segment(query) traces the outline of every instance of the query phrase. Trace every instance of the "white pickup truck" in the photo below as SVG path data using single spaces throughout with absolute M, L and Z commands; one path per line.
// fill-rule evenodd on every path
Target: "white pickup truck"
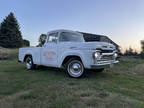
M 42 47 L 38 47 L 22 48 L 19 49 L 19 54 L 18 61 L 21 62 L 26 62 L 26 67 L 27 69 L 31 69 L 35 68 L 36 65 L 41 65 L 45 66 L 61 68 L 64 67 L 66 71 L 67 75 L 71 76 L 69 77 L 74 77 L 76 78 L 81 77 L 84 73 L 86 68 L 87 69 L 99 69 L 103 70 L 104 68 L 102 67 L 107 66 L 111 66 L 116 63 L 118 63 L 117 59 L 116 61 L 118 55 L 114 45 L 104 42 L 85 42 L 84 38 L 82 33 L 74 31 L 68 30 L 54 30 L 56 31 L 52 31 L 48 32 L 46 41 Z

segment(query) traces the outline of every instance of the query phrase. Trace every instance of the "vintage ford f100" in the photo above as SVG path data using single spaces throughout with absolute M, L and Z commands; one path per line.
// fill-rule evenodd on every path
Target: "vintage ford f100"
M 26 62 L 26 68 L 28 69 L 32 69 L 37 65 L 42 65 L 51 67 L 55 67 L 59 68 L 64 67 L 66 70 L 67 75 L 71 76 L 69 77 L 74 77 L 76 78 L 81 77 L 84 73 L 85 69 L 96 69 L 101 68 L 102 70 L 104 69 L 103 66 L 111 66 L 116 63 L 118 63 L 117 58 L 118 55 L 115 46 L 109 43 L 105 42 L 101 42 L 97 41 L 93 42 L 87 42 L 85 41 L 82 33 L 74 31 L 68 30 L 54 30 L 56 31 L 52 31 L 48 32 L 46 40 L 43 46 L 39 47 L 21 48 L 19 50 L 19 58 L 18 58 L 20 62 Z

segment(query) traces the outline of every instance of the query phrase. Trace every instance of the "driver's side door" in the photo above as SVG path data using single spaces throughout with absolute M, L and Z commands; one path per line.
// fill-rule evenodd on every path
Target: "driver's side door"
M 50 33 L 48 36 L 47 43 L 42 47 L 41 54 L 41 64 L 47 66 L 57 67 L 57 43 L 58 33 L 57 32 L 55 33 Z

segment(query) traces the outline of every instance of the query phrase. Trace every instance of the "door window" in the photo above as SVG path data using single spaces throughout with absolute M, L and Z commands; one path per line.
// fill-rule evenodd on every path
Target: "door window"
M 56 42 L 58 37 L 58 33 L 52 33 L 50 34 L 49 34 L 48 38 L 48 42 Z

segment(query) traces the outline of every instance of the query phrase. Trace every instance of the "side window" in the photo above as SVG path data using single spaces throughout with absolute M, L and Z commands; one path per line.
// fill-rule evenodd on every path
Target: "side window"
M 58 37 L 58 33 L 52 33 L 48 35 L 48 42 L 56 42 Z

